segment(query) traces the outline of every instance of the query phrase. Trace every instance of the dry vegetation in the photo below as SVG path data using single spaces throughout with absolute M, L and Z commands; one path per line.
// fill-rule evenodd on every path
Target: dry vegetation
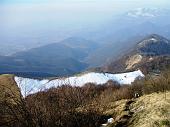
M 0 126 L 7 127 L 5 126 L 19 127 L 23 126 L 27 126 L 31 125 L 32 127 L 32 120 L 27 109 L 25 101 L 22 98 L 19 89 L 14 81 L 13 76 L 11 75 L 1 75 L 0 78 Z
M 48 90 L 31 95 L 27 96 L 26 98 L 22 98 L 18 88 L 15 83 L 12 76 L 6 75 L 0 76 L 0 90 L 2 91 L 0 94 L 0 126 L 14 126 L 23 127 L 21 126 L 30 127 L 53 127 L 51 126 L 60 127 L 98 127 L 103 123 L 107 122 L 107 119 L 112 117 L 114 119 L 113 124 L 107 125 L 110 127 L 118 126 L 118 124 L 122 123 L 122 117 L 127 126 L 129 124 L 132 126 L 143 125 L 146 120 L 150 117 L 155 117 L 153 123 L 161 126 L 169 124 L 168 117 L 163 117 L 165 113 L 170 111 L 163 109 L 169 109 L 169 102 L 162 101 L 164 96 L 168 99 L 170 95 L 168 91 L 167 94 L 162 94 L 159 92 L 165 92 L 170 90 L 170 72 L 167 71 L 158 76 L 154 75 L 152 76 L 148 76 L 142 80 L 137 80 L 134 84 L 130 86 L 126 85 L 122 86 L 115 82 L 109 81 L 105 84 L 100 85 L 90 84 L 92 83 L 87 84 L 82 87 L 72 87 L 68 85 L 61 86 L 57 88 L 52 88 Z M 130 103 L 133 97 L 137 93 L 141 96 L 143 96 L 138 99 L 134 99 L 135 103 Z M 145 109 L 139 111 L 143 104 L 145 104 Z M 127 122 L 125 116 L 132 117 Z M 128 115 L 132 112 L 134 112 L 133 117 Z M 153 111 L 153 113 L 149 114 L 149 111 Z M 146 96 L 145 94 L 150 94 Z M 154 107 L 152 110 L 152 105 Z M 163 110 L 158 110 L 161 108 Z M 147 116 L 144 114 L 147 113 Z
M 165 127 L 169 127 L 170 125 L 170 92 L 165 92 L 167 93 L 155 93 L 143 96 L 138 99 L 137 100 L 132 106 L 131 109 L 134 113 L 133 118 L 132 118 L 130 127 Z

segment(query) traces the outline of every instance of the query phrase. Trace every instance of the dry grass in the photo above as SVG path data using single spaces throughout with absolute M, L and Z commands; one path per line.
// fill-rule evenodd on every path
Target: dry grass
M 136 54 L 132 56 L 126 61 L 126 65 L 127 67 L 126 68 L 127 70 L 132 68 L 135 64 L 137 64 L 142 61 L 142 56 L 138 54 Z
M 125 109 L 125 105 L 127 101 L 128 100 L 119 100 L 121 101 L 112 102 L 107 105 L 108 107 L 106 111 L 104 111 L 104 114 L 107 115 L 112 115 L 113 116 L 115 121 L 119 119 L 119 118 L 123 113 L 124 107 Z
M 3 96 L 6 96 L 3 94 L 8 94 L 6 93 L 11 94 L 6 97 L 4 97 L 4 99 L 8 99 L 9 101 L 8 97 L 12 96 L 18 98 L 20 97 L 20 91 L 13 78 L 13 75 L 0 75 L 0 92 L 1 90 L 0 95 L 1 100 Z M 12 101 L 11 98 L 10 100 Z
M 131 127 L 170 127 L 170 92 L 166 92 L 166 94 L 162 92 L 159 93 L 154 93 L 147 95 L 145 95 L 139 98 L 135 99 L 134 104 L 133 102 L 130 106 L 130 111 L 126 111 L 125 109 L 126 103 L 130 100 L 122 100 L 114 102 L 110 102 L 110 103 L 106 105 L 108 106 L 104 112 L 105 115 L 112 116 L 114 120 L 113 123 L 108 125 L 107 127 L 115 127 L 120 120 L 121 122 L 121 118 L 126 115 L 129 115 L 129 112 L 133 112 L 133 113 L 132 117 L 127 120 L 127 125 L 124 126 Z
M 10 108 L 15 107 L 13 106 L 17 106 L 16 100 L 19 100 L 20 93 L 18 88 L 13 79 L 13 76 L 11 75 L 0 75 L 0 124 L 5 124 L 7 121 L 7 123 L 11 121 L 13 121 L 14 117 L 11 114 Z
M 5 126 L 3 127 L 10 126 L 28 126 L 28 123 L 32 123 L 30 119 L 29 120 L 29 115 L 26 109 L 25 104 L 23 100 L 19 89 L 14 80 L 14 76 L 12 75 L 0 75 L 0 126 Z
M 168 120 L 170 120 L 170 92 L 166 92 L 168 93 L 155 93 L 148 95 L 143 96 L 138 99 L 137 100 L 132 106 L 132 110 L 134 113 L 132 120 L 131 118 L 131 123 L 129 127 L 160 127 L 164 126 L 165 127 L 169 127 L 170 125 L 165 125 L 169 123 Z

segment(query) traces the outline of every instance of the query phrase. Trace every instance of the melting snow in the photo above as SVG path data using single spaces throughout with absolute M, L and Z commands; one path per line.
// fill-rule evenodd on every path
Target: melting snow
M 125 73 L 116 74 L 104 73 L 98 73 L 92 72 L 85 74 L 84 74 L 80 76 L 76 76 L 65 78 L 60 78 L 52 80 L 47 80 L 49 79 L 44 80 L 28 79 L 30 78 L 15 77 L 15 80 L 18 86 L 20 87 L 22 95 L 25 96 L 29 95 L 30 94 L 36 93 L 36 92 L 45 90 L 50 88 L 55 87 L 62 85 L 80 86 L 82 86 L 87 83 L 90 83 L 103 84 L 110 80 L 116 81 L 121 84 L 130 84 L 138 77 L 144 77 L 144 76 L 140 70 L 137 71 L 136 71 Z
M 157 42 L 158 40 L 154 38 L 149 39 L 154 42 Z
M 112 118 L 110 118 L 110 120 L 109 118 L 107 122 L 109 123 L 113 123 L 114 119 Z
M 114 122 L 114 119 L 112 118 L 110 118 L 106 121 L 108 122 L 104 124 L 103 123 L 101 127 L 105 127 Z
M 128 16 L 136 18 L 139 17 L 156 17 L 157 15 L 157 11 L 159 11 L 155 8 L 149 8 L 151 9 L 147 8 L 139 8 L 135 9 L 127 13 Z

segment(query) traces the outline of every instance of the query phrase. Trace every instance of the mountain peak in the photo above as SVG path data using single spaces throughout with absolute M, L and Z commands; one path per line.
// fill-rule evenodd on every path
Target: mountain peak
M 152 43 L 169 43 L 169 40 L 157 34 L 152 34 L 148 36 L 138 43 L 138 45 L 139 47 L 144 46 L 147 44 Z
M 140 51 L 140 53 L 145 54 L 160 55 L 170 54 L 170 41 L 167 39 L 161 36 L 156 34 L 154 34 L 147 36 L 147 37 L 138 43 L 138 51 Z
M 147 37 L 148 38 L 154 38 L 159 40 L 162 39 L 166 39 L 167 41 L 167 39 L 160 35 L 156 34 L 152 34 Z

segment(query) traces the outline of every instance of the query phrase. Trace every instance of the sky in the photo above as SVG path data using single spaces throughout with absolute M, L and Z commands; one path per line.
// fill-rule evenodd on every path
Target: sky
M 70 22 L 88 22 L 99 21 L 103 19 L 111 18 L 114 15 L 133 9 L 141 7 L 170 7 L 170 1 L 168 0 L 0 0 L 0 16 L 3 17 L 6 22 L 8 22 L 8 20 L 12 20 L 17 23 L 23 23 L 22 19 L 27 19 L 27 21 L 32 22 L 36 22 L 36 19 L 40 19 L 38 20 L 45 22 L 51 21 L 55 21 L 64 23 L 66 21 L 70 20 Z
M 7 5 L 12 4 L 54 4 L 58 5 L 56 4 L 61 4 L 61 3 L 65 5 L 70 4 L 81 4 L 79 5 L 88 4 L 94 4 L 98 5 L 103 4 L 112 4 L 119 5 L 117 4 L 123 5 L 124 3 L 124 7 L 127 6 L 135 5 L 138 6 L 147 5 L 151 5 L 155 6 L 160 5 L 160 6 L 170 4 L 169 0 L 0 0 L 0 4 L 9 4 Z
M 0 0 L 0 29 L 8 32 L 18 30 L 27 30 L 31 29 L 31 31 L 37 29 L 40 31 L 46 31 L 55 29 L 60 31 L 66 29 L 78 29 L 82 27 L 87 27 L 96 25 L 111 19 L 116 15 L 127 12 L 128 10 L 132 10 L 136 8 L 147 7 L 166 8 L 170 7 L 170 0 Z M 20 32 L 15 32 L 18 33 Z

